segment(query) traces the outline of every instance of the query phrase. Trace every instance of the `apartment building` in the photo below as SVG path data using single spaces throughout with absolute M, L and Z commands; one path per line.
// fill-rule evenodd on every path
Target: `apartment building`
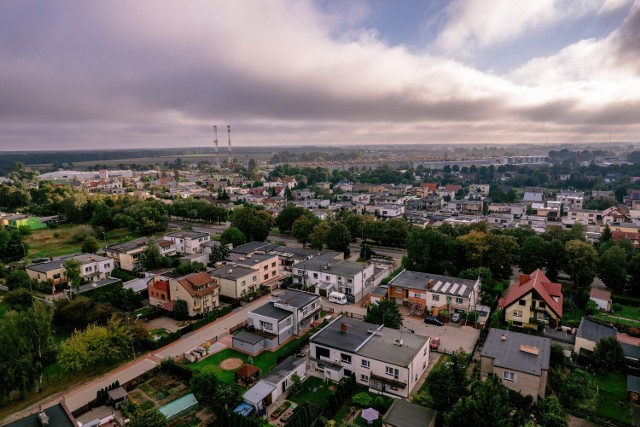
M 189 230 L 183 230 L 170 233 L 164 236 L 164 239 L 173 242 L 177 253 L 182 254 L 193 254 L 203 252 L 203 246 L 205 243 L 210 241 L 210 234 L 206 232 L 193 231 Z
M 80 274 L 82 279 L 86 282 L 95 282 L 105 279 L 109 277 L 114 268 L 114 261 L 109 258 L 93 254 L 77 254 L 57 258 L 41 263 L 36 263 L 28 265 L 25 269 L 29 277 L 40 282 L 45 282 L 50 281 L 52 284 L 52 292 L 56 291 L 54 286 L 68 282 L 64 265 L 67 260 L 74 259 L 80 262 L 81 266 Z
M 258 290 L 260 285 L 259 276 L 259 272 L 251 268 L 237 265 L 228 264 L 209 272 L 212 277 L 216 279 L 220 288 L 220 294 L 224 296 L 236 299 L 241 298 L 247 294 Z

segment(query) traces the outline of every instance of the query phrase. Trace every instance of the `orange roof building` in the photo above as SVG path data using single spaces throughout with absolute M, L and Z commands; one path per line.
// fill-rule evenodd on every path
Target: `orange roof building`
M 522 274 L 518 285 L 513 285 L 499 302 L 499 307 L 505 310 L 505 320 L 517 326 L 526 327 L 537 329 L 541 326 L 546 325 L 553 327 L 559 326 L 562 318 L 563 304 L 563 298 L 561 285 L 550 281 L 541 270 L 537 269 L 529 275 Z

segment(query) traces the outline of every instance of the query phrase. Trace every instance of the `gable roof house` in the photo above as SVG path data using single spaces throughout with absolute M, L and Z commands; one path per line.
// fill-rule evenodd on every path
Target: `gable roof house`
M 617 330 L 610 326 L 583 317 L 578 328 L 574 347 L 574 351 L 580 356 L 585 356 L 590 358 L 596 345 L 601 339 L 613 337 L 617 338 Z
M 518 326 L 536 329 L 542 324 L 556 327 L 560 325 L 563 309 L 563 298 L 561 285 L 550 281 L 541 270 L 537 269 L 529 275 L 522 274 L 518 285 L 512 286 L 507 292 L 506 296 L 500 299 L 498 306 L 505 310 L 505 320 Z
M 483 382 L 490 376 L 495 375 L 502 379 L 503 385 L 525 396 L 529 395 L 536 399 L 545 397 L 545 391 L 549 367 L 551 339 L 532 335 L 492 328 L 489 332 L 481 354 L 481 378 Z

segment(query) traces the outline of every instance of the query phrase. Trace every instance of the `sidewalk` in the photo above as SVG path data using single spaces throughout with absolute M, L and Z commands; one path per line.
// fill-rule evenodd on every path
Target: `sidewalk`
M 266 295 L 197 330 L 186 334 L 179 340 L 151 353 L 145 354 L 91 382 L 80 385 L 62 394 L 51 396 L 0 421 L 4 423 L 16 420 L 36 412 L 40 405 L 45 408 L 57 404 L 63 397 L 71 412 L 84 406 L 94 399 L 98 390 L 111 384 L 117 380 L 122 384 L 127 382 L 136 377 L 141 375 L 157 366 L 161 360 L 167 357 L 176 357 L 206 341 L 221 337 L 227 334 L 230 327 L 235 325 L 246 319 L 248 312 L 267 303 L 270 295 Z

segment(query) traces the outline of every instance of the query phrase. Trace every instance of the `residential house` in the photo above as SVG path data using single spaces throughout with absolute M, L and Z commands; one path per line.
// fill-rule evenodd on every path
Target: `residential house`
M 447 308 L 451 314 L 458 312 L 462 313 L 474 310 L 479 300 L 481 284 L 481 279 L 471 280 L 420 272 L 404 270 L 388 283 L 388 299 L 402 305 L 413 307 L 416 311 L 432 310 L 436 308 Z
M 246 334 L 258 335 L 263 338 L 251 344 L 246 335 L 241 342 L 233 340 L 234 348 L 240 349 L 251 354 L 255 354 L 265 348 L 275 348 L 294 336 L 299 336 L 315 321 L 319 320 L 321 308 L 320 298 L 316 294 L 290 289 L 288 289 L 278 295 L 271 301 L 255 309 L 248 313 L 248 324 L 252 326 L 256 333 L 248 332 Z
M 438 413 L 430 408 L 401 399 L 396 399 L 387 411 L 383 416 L 382 421 L 382 427 L 435 427 Z
M 404 206 L 400 205 L 389 204 L 385 205 L 376 205 L 366 206 L 366 211 L 380 217 L 384 219 L 389 219 L 398 218 L 402 217 L 405 211 Z
M 541 270 L 537 269 L 529 275 L 521 274 L 519 284 L 511 286 L 504 297 L 499 300 L 499 307 L 505 310 L 505 320 L 517 326 L 537 329 L 540 324 L 556 327 L 560 325 L 563 311 L 563 298 L 561 285 L 550 281 Z
M 611 311 L 612 300 L 611 297 L 611 292 L 612 291 L 600 288 L 592 287 L 590 291 L 590 300 L 594 301 L 596 305 L 599 310 L 603 310 L 608 312 Z
M 523 195 L 523 202 L 528 204 L 538 202 L 543 202 L 544 189 L 541 187 L 527 187 Z
M 346 317 L 340 316 L 310 338 L 309 359 L 316 370 L 323 372 L 326 379 L 336 381 L 354 374 L 357 382 L 368 387 L 371 392 L 399 398 L 408 398 L 427 368 L 429 357 L 431 338 L 413 334 L 404 334 L 400 331 Z
M 547 223 L 547 218 L 545 217 L 529 215 L 523 215 L 518 222 L 518 226 L 528 226 L 532 228 L 536 232 L 540 233 L 545 232 Z
M 199 272 L 181 276 L 165 275 L 167 276 L 156 276 L 148 285 L 150 305 L 156 306 L 172 312 L 176 301 L 181 300 L 186 302 L 188 309 L 188 315 L 191 317 L 199 316 L 211 311 L 219 306 L 219 285 L 215 279 L 205 272 Z
M 328 208 L 330 204 L 330 200 L 326 199 L 310 199 L 304 201 L 304 208 L 308 209 L 321 208 Z
M 127 242 L 108 246 L 105 248 L 106 256 L 115 260 L 115 266 L 123 270 L 131 272 L 140 270 L 142 266 L 140 258 L 142 254 L 151 240 L 148 238 L 141 238 Z M 155 241 L 159 247 L 160 253 L 164 256 L 171 256 L 176 254 L 175 244 L 171 241 L 162 239 Z
M 170 233 L 164 236 L 165 240 L 168 240 L 174 243 L 177 253 L 184 254 L 193 254 L 203 252 L 203 244 L 210 241 L 210 234 L 207 232 L 203 232 L 187 230 L 183 230 Z
M 478 194 L 482 196 L 486 197 L 489 195 L 490 185 L 488 184 L 471 184 L 469 187 L 469 193 L 472 194 Z
M 305 378 L 306 374 L 306 363 L 305 359 L 290 356 L 285 359 L 269 372 L 269 374 L 262 379 L 243 394 L 243 400 L 254 408 L 258 414 L 263 414 L 268 406 L 274 402 L 293 385 L 293 376 L 296 375 L 301 379 Z
M 345 294 L 350 302 L 360 302 L 374 288 L 376 284 L 373 264 L 367 263 L 336 260 L 330 254 L 311 258 L 293 266 L 293 284 L 301 284 L 305 287 L 312 288 L 318 295 L 327 297 L 333 291 L 338 291 Z
M 583 209 L 585 200 L 585 196 L 584 192 L 570 191 L 560 191 L 556 197 L 556 200 L 562 203 L 566 208 L 571 209 Z
M 438 184 L 436 183 L 421 183 L 419 187 L 416 190 L 416 194 L 420 197 L 426 197 L 431 196 L 436 194 L 438 188 Z
M 609 190 L 593 190 L 591 196 L 592 200 L 598 200 L 615 199 L 615 196 L 613 192 Z
M 607 338 L 617 338 L 617 331 L 614 327 L 583 317 L 579 325 L 574 346 L 574 352 L 581 356 L 590 358 L 597 343 L 602 339 Z
M 603 225 L 611 223 L 631 223 L 631 218 L 627 209 L 617 206 L 613 206 L 606 209 L 600 213 L 600 217 Z
M 447 207 L 450 212 L 454 212 L 459 213 L 465 215 L 482 215 L 483 205 L 482 201 L 476 200 L 452 200 L 447 203 Z
M 50 281 L 52 285 L 52 292 L 55 291 L 55 286 L 68 282 L 64 265 L 69 259 L 75 259 L 81 263 L 80 275 L 81 279 L 86 282 L 95 282 L 109 278 L 114 268 L 114 261 L 110 258 L 105 257 L 93 254 L 77 254 L 59 257 L 42 263 L 35 263 L 28 265 L 25 269 L 30 279 L 34 279 L 40 282 L 45 282 Z
M 482 382 L 491 376 L 498 376 L 506 387 L 525 396 L 529 395 L 535 400 L 545 397 L 550 357 L 551 339 L 510 331 L 492 328 L 489 332 L 481 353 L 480 373 Z
M 491 213 L 510 214 L 514 216 L 514 218 L 519 218 L 526 214 L 527 206 L 526 204 L 504 204 L 492 203 L 488 205 L 488 212 Z
M 240 299 L 247 294 L 258 290 L 260 285 L 259 274 L 256 270 L 244 266 L 228 264 L 209 272 L 210 276 L 216 279 L 220 288 L 220 294 L 224 296 L 236 299 Z
M 272 289 L 278 287 L 279 284 L 282 277 L 280 273 L 280 263 L 278 255 L 270 253 L 250 252 L 244 255 L 233 252 L 229 256 L 229 260 L 236 265 L 250 268 L 257 272 L 258 272 L 259 285 L 265 287 Z
M 571 221 L 585 225 L 595 225 L 600 214 L 597 210 L 589 210 L 578 208 L 570 208 L 567 213 L 567 219 L 571 220 Z
M 487 223 L 490 227 L 497 228 L 507 228 L 511 227 L 514 222 L 514 216 L 511 214 L 507 214 L 494 213 L 487 215 L 486 219 Z

